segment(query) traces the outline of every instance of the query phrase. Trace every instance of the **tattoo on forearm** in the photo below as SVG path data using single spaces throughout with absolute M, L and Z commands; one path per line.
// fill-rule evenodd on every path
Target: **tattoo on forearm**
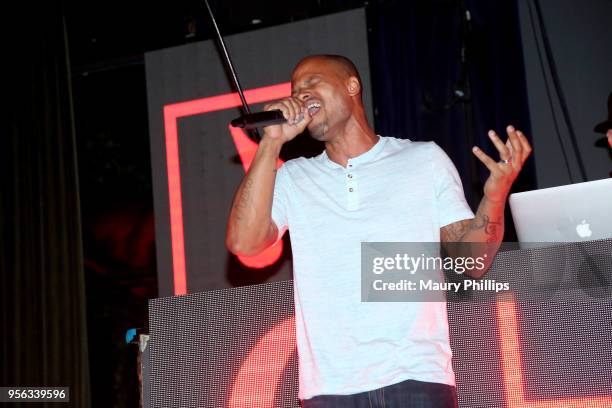
M 501 219 L 496 220 L 494 221 L 490 220 L 489 215 L 477 213 L 474 219 L 469 228 L 471 230 L 478 230 L 482 229 L 487 236 L 486 242 L 492 243 L 498 241 L 500 237 L 499 236 L 500 231 L 503 226 Z
M 244 186 L 241 192 L 239 197 L 238 197 L 234 206 L 235 212 L 235 216 L 238 221 L 242 220 L 244 217 L 244 213 L 248 207 L 248 203 L 251 198 L 252 194 L 252 188 L 253 182 L 252 178 L 247 176 Z
M 467 231 L 470 221 L 464 222 L 466 221 L 460 221 L 462 222 L 457 222 L 449 225 L 442 229 L 442 238 L 441 236 L 443 242 L 458 242 L 463 236 Z

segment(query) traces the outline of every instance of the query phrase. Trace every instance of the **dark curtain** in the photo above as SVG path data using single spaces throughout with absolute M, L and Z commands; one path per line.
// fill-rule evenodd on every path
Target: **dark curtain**
M 1 298 L 0 327 L 2 334 L 1 356 L 2 372 L 0 386 L 70 386 L 70 406 L 90 407 L 85 310 L 84 282 L 77 172 L 67 44 L 61 3 L 50 1 L 22 7 L 3 19 L 3 37 L 5 41 L 3 64 L 5 70 L 1 127 L 0 164 L 2 168 L 0 236 Z M 40 403 L 35 406 L 57 406 L 51 403 Z
M 428 0 L 372 2 L 368 8 L 370 61 L 375 111 L 375 127 L 379 134 L 415 140 L 432 140 L 439 144 L 453 160 L 461 176 L 466 196 L 474 211 L 480 201 L 483 185 L 490 172 L 471 154 L 471 147 L 476 144 L 497 160 L 498 156 L 487 135 L 488 129 L 495 129 L 505 141 L 505 128 L 509 123 L 531 136 L 517 5 L 515 0 Z M 532 157 L 526 164 L 521 175 L 514 185 L 513 192 L 535 189 L 534 163 Z M 516 240 L 510 215 L 506 212 L 506 240 Z M 468 9 L 471 19 L 464 18 Z M 462 47 L 465 60 L 462 64 Z

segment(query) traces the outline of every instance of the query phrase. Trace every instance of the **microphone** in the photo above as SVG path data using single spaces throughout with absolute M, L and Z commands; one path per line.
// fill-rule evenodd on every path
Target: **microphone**
M 268 111 L 246 114 L 231 121 L 231 126 L 234 127 L 248 129 L 260 128 L 272 125 L 275 125 L 287 123 L 287 121 L 284 117 L 282 111 L 278 110 L 272 110 Z M 303 118 L 303 114 L 299 116 L 300 122 Z

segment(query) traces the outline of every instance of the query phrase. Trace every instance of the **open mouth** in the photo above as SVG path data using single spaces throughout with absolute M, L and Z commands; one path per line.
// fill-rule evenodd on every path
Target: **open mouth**
M 307 107 L 309 114 L 311 117 L 315 115 L 319 112 L 321 108 L 321 104 L 317 102 L 312 102 L 308 104 Z

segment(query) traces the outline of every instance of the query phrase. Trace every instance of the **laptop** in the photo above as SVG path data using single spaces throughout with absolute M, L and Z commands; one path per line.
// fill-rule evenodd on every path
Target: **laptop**
M 576 242 L 612 238 L 612 178 L 511 194 L 509 200 L 512 215 L 519 242 L 525 243 L 532 242 Z

